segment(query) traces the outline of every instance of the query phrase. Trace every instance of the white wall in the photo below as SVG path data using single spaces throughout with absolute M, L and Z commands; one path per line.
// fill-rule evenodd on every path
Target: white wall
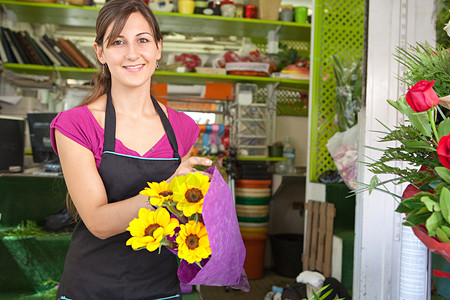
M 276 130 L 275 141 L 283 141 L 284 136 L 290 136 L 292 142 L 295 148 L 296 152 L 295 165 L 298 167 L 305 167 L 307 164 L 307 149 L 308 127 L 308 117 L 290 116 L 276 116 Z

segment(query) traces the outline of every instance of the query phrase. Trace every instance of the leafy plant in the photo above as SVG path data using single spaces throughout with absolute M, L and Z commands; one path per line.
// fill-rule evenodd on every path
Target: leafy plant
M 433 88 L 439 97 L 447 96 L 450 92 L 450 53 L 442 46 L 438 44 L 434 47 L 427 42 L 423 43 L 418 43 L 414 46 L 410 45 L 408 49 L 404 49 L 397 47 L 394 56 L 399 63 L 405 66 L 407 70 L 397 79 L 408 86 L 412 86 L 417 82 L 422 80 L 431 81 L 436 81 Z
M 36 298 L 43 300 L 51 300 L 56 299 L 57 292 L 59 287 L 59 282 L 53 280 L 49 280 L 42 283 L 42 284 L 44 291 L 42 291 L 36 294 Z
M 300 61 L 305 65 L 301 65 L 306 68 L 309 68 L 309 58 L 306 56 L 301 55 L 296 49 L 292 48 L 291 49 L 288 45 L 281 43 L 280 42 L 279 49 L 280 51 L 276 54 L 273 55 L 277 65 L 277 71 L 281 71 L 289 65 L 295 64 Z
M 436 4 L 436 9 L 434 10 L 438 13 L 436 13 L 436 42 L 442 45 L 447 48 L 449 48 L 450 46 L 450 40 L 447 34 L 442 30 L 450 18 L 450 1 L 448 0 L 437 0 L 435 6 Z
M 325 285 L 327 286 L 323 286 L 317 293 L 313 290 L 312 289 L 313 294 L 314 295 L 307 300 L 323 300 L 327 298 L 329 294 L 334 290 L 331 289 L 327 291 L 327 292 L 322 295 L 320 294 L 327 289 L 329 285 Z M 342 298 L 341 298 L 337 300 L 342 300 Z M 301 300 L 305 300 L 307 299 L 303 299 Z
M 357 124 L 357 116 L 362 104 L 361 100 L 362 88 L 361 59 L 360 59 L 349 68 L 345 68 L 336 56 L 332 55 L 333 64 L 333 68 L 336 84 L 336 96 L 335 111 L 337 124 L 339 131 L 343 132 Z
M 55 234 L 51 233 L 42 230 L 42 228 L 36 224 L 36 222 L 29 220 L 24 221 L 26 222 L 23 221 L 14 228 L 8 231 L 3 232 L 2 234 L 6 236 L 51 236 Z

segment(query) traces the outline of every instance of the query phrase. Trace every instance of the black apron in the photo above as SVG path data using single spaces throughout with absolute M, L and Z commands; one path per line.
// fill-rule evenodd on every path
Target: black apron
M 176 272 L 178 263 L 175 255 L 163 246 L 159 255 L 157 251 L 151 252 L 146 250 L 134 251 L 130 246 L 126 246 L 126 241 L 131 237 L 128 231 L 103 240 L 96 237 L 88 230 L 81 219 L 73 232 L 58 293 L 57 299 L 87 300 L 92 299 L 134 299 L 182 299 L 179 284 Z M 105 120 L 104 147 L 99 169 L 99 173 L 105 186 L 109 203 L 120 201 L 135 196 L 146 186 L 147 181 L 154 182 L 159 182 L 168 178 L 174 173 L 181 161 L 178 151 L 178 146 L 173 129 L 167 117 L 156 100 L 152 97 L 153 104 L 159 115 L 170 143 L 174 151 L 173 158 L 161 159 L 153 159 L 129 156 L 115 153 L 115 140 L 116 118 L 110 92 L 108 92 Z

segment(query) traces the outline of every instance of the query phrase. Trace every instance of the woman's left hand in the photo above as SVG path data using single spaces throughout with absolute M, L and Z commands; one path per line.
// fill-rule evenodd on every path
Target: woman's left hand
M 194 172 L 199 172 L 210 177 L 211 177 L 211 174 L 206 172 L 200 171 L 194 168 L 195 165 L 210 166 L 212 165 L 212 160 L 208 158 L 204 157 L 193 156 L 189 157 L 190 156 L 186 157 L 183 157 L 181 164 L 179 166 L 175 172 L 171 177 L 169 181 L 173 178 L 180 175 L 186 175 L 187 173 Z

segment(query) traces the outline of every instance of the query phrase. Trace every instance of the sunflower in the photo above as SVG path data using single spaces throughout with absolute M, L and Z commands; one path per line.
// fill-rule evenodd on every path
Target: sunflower
M 185 176 L 179 176 L 173 179 L 173 201 L 177 202 L 176 208 L 181 211 L 182 211 L 185 216 L 189 217 L 196 213 L 201 214 L 203 208 L 204 198 L 210 186 L 209 177 L 200 173 L 189 173 Z
M 139 211 L 138 218 L 134 218 L 129 224 L 128 230 L 132 236 L 126 243 L 127 246 L 131 246 L 134 250 L 138 250 L 144 248 L 151 252 L 157 249 L 160 245 L 165 243 L 165 235 L 173 236 L 175 228 L 179 226 L 179 222 L 177 219 L 171 218 L 169 213 L 164 207 L 154 211 L 146 208 L 141 208 Z
M 171 189 L 171 185 L 165 181 L 163 181 L 159 183 L 155 182 L 151 182 L 153 183 L 147 182 L 147 183 L 149 187 L 145 187 L 140 193 L 148 197 L 151 204 L 151 205 L 156 206 L 162 206 L 163 202 L 172 200 L 173 194 L 172 190 Z
M 180 224 L 180 230 L 176 239 L 178 246 L 178 257 L 185 260 L 189 263 L 199 262 L 203 259 L 208 258 L 211 254 L 211 250 L 206 228 L 202 222 L 197 222 L 191 219 L 186 225 Z

